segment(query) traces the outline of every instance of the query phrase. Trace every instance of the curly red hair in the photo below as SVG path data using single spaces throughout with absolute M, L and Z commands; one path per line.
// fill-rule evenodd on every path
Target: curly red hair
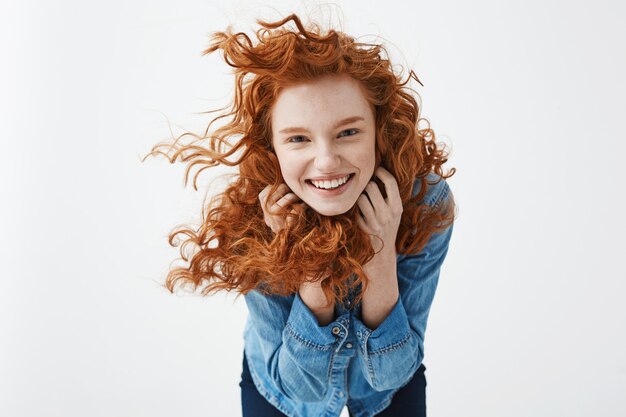
M 397 181 L 403 204 L 403 213 L 396 240 L 397 253 L 407 254 L 419 252 L 433 233 L 449 226 L 454 220 L 454 202 L 450 196 L 447 204 L 433 207 L 421 203 L 429 185 L 425 177 L 432 171 L 444 180 L 454 174 L 454 168 L 444 177 L 441 167 L 447 160 L 447 153 L 437 147 L 433 129 L 418 127 L 420 108 L 407 85 L 411 78 L 422 84 L 412 70 L 405 81 L 395 74 L 382 45 L 356 42 L 352 36 L 331 29 L 324 33 L 315 23 L 305 28 L 296 14 L 274 22 L 256 21 L 263 27 L 256 32 L 256 45 L 244 32 L 232 33 L 231 28 L 210 34 L 210 44 L 203 55 L 222 49 L 225 62 L 234 68 L 236 92 L 230 111 L 213 119 L 202 136 L 187 132 L 177 137 L 173 144 L 163 143 L 156 145 L 149 154 L 163 154 L 173 163 L 179 158 L 188 164 L 185 174 L 186 184 L 192 167 L 201 165 L 193 180 L 195 190 L 198 174 L 204 169 L 221 164 L 238 167 L 239 172 L 224 192 L 210 200 L 208 215 L 203 207 L 202 223 L 197 230 L 184 226 L 169 235 L 169 245 L 176 246 L 174 239 L 179 233 L 188 237 L 180 249 L 181 257 L 190 265 L 171 269 L 164 285 L 172 293 L 177 284 L 192 284 L 194 291 L 203 285 L 202 296 L 221 290 L 237 290 L 242 295 L 255 288 L 267 293 L 285 295 L 294 294 L 304 280 L 319 279 L 328 299 L 343 300 L 350 288 L 362 284 L 363 292 L 367 286 L 367 277 L 361 267 L 375 255 L 370 238 L 357 224 L 358 204 L 343 214 L 335 216 L 321 215 L 302 202 L 293 206 L 295 214 L 284 208 L 280 215 L 293 217 L 291 224 L 275 235 L 265 223 L 258 195 L 270 183 L 270 195 L 284 182 L 273 147 L 270 117 L 272 106 L 282 87 L 332 74 L 346 74 L 361 82 L 375 111 L 376 135 L 375 162 L 393 174 Z M 226 117 L 229 122 L 208 135 L 212 122 Z M 187 134 L 196 139 L 187 144 L 178 143 Z M 420 192 L 412 195 L 415 180 L 421 181 Z M 189 257 L 185 253 L 185 247 L 192 245 L 194 251 Z M 296 28 L 284 26 L 289 20 Z M 158 150 L 168 147 L 167 154 Z M 228 160 L 237 154 L 236 161 Z

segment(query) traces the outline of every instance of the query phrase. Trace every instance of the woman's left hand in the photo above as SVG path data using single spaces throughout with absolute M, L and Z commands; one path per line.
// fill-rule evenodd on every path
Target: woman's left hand
M 396 179 L 392 174 L 380 165 L 375 171 L 375 175 L 383 182 L 387 196 L 386 200 L 383 197 L 378 186 L 374 181 L 370 181 L 365 188 L 364 193 L 359 196 L 357 203 L 363 215 L 357 216 L 357 223 L 366 233 L 370 234 L 372 245 L 377 254 L 381 249 L 393 251 L 394 257 L 396 252 L 395 246 L 395 242 L 403 211 L 403 206 Z

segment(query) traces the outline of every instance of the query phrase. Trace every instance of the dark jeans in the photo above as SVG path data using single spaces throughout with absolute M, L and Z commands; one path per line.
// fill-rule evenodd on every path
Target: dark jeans
M 389 406 L 380 413 L 375 417 L 426 417 L 426 406 L 425 389 L 427 384 L 424 373 L 426 368 L 422 362 L 410 382 L 395 393 Z M 259 394 L 252 380 L 246 359 L 244 353 L 243 364 L 243 370 L 241 376 L 241 380 L 239 384 L 241 389 L 242 413 L 243 417 L 287 417 L 283 413 L 278 410 Z M 349 417 L 353 417 L 351 413 Z

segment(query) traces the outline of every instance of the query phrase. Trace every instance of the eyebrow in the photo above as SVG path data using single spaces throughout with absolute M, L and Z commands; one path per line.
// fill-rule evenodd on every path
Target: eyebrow
M 353 116 L 344 119 L 340 121 L 333 126 L 333 129 L 343 126 L 347 124 L 353 123 L 357 121 L 362 121 L 366 120 L 363 117 L 359 116 Z M 309 131 L 305 128 L 301 127 L 289 127 L 279 131 L 279 133 L 291 133 L 300 131 L 304 131 L 308 132 Z

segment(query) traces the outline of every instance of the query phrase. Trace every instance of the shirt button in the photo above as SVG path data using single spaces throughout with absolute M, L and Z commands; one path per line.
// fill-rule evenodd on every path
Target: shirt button
M 341 391 L 338 393 L 339 397 L 343 397 L 344 395 L 345 394 Z
M 353 345 L 351 343 L 347 343 L 346 346 L 346 348 L 352 348 Z
M 332 333 L 335 335 L 339 334 L 340 330 L 340 328 L 336 326 L 332 328 Z
M 350 306 L 351 302 L 350 300 L 347 300 L 346 303 L 347 306 Z

